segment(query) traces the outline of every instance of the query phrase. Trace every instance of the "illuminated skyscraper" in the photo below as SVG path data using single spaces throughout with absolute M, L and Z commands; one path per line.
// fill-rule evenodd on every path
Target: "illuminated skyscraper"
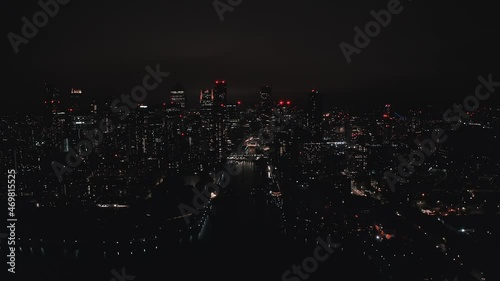
M 80 112 L 80 105 L 82 94 L 82 90 L 72 88 L 70 92 L 70 107 L 68 108 L 68 112 L 74 114 L 79 114 Z
M 226 129 L 236 129 L 241 118 L 241 102 L 238 102 L 234 104 L 227 104 L 226 107 L 226 115 L 225 119 L 226 125 Z
M 200 111 L 206 112 L 207 111 L 212 111 L 214 103 L 214 95 L 213 90 L 201 90 L 200 93 Z
M 214 94 L 213 90 L 201 90 L 200 95 L 200 106 L 201 128 L 200 149 L 200 153 L 201 157 L 207 161 L 210 166 L 215 164 L 217 155 L 216 150 L 216 144 L 215 129 L 214 116 L 215 112 L 214 105 Z
M 186 104 L 185 91 L 183 87 L 178 83 L 171 89 L 169 98 L 170 102 L 170 106 L 181 110 L 185 109 Z
M 388 118 L 391 117 L 391 106 L 390 104 L 386 104 L 384 109 L 383 116 L 384 118 Z

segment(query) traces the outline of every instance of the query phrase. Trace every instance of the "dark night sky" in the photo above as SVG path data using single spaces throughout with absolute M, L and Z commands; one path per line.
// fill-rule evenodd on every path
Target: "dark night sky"
M 160 101 L 175 82 L 180 82 L 188 92 L 188 98 L 193 101 L 201 88 L 209 88 L 214 79 L 228 79 L 230 100 L 241 99 L 250 101 L 257 93 L 260 85 L 271 84 L 276 97 L 298 97 L 316 87 L 334 102 L 348 100 L 365 102 L 372 98 L 381 102 L 402 99 L 460 100 L 473 92 L 477 75 L 492 73 L 500 80 L 499 52 L 500 48 L 498 10 L 488 4 L 469 1 L 401 1 L 404 9 L 360 54 L 353 56 L 352 64 L 348 65 L 338 45 L 343 41 L 352 44 L 355 26 L 364 27 L 372 18 L 370 10 L 386 9 L 388 1 L 360 0 L 343 1 L 245 0 L 231 12 L 225 13 L 225 21 L 221 23 L 210 0 L 144 1 L 84 1 L 72 0 L 60 9 L 59 13 L 26 45 L 21 45 L 19 54 L 15 55 L 6 36 L 9 31 L 20 34 L 22 16 L 30 17 L 40 9 L 36 1 L 8 0 L 3 9 L 4 51 L 7 68 L 2 96 L 10 102 L 2 103 L 2 109 L 38 109 L 40 104 L 44 81 L 50 81 L 65 90 L 71 87 L 81 87 L 88 96 L 117 96 L 142 82 L 145 66 L 160 63 L 162 70 L 173 73 L 159 88 L 147 97 L 150 102 Z

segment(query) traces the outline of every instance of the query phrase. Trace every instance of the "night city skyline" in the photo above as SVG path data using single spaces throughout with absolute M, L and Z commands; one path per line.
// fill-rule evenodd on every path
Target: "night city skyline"
M 0 231 L 0 251 L 4 265 L 1 280 L 93 280 L 97 281 L 188 280 L 279 280 L 490 281 L 500 281 L 498 261 L 500 226 L 500 42 L 495 38 L 500 30 L 494 5 L 448 1 L 424 2 L 420 0 L 284 1 L 208 0 L 122 2 L 114 1 L 38 0 L 5 2 L 4 63 L 7 67 L 0 111 L 0 167 L 5 184 L 0 191 L 4 226 Z
M 191 96 L 207 86 L 210 81 L 221 78 L 232 82 L 232 91 L 241 99 L 247 99 L 256 94 L 260 85 L 271 84 L 277 95 L 298 95 L 308 89 L 317 88 L 326 93 L 339 96 L 341 100 L 353 93 L 366 98 L 400 98 L 432 101 L 437 98 L 449 100 L 464 95 L 454 93 L 468 86 L 472 87 L 478 73 L 493 72 L 499 59 L 497 39 L 490 35 L 498 32 L 493 9 L 462 3 L 445 2 L 432 4 L 432 10 L 421 2 L 402 3 L 405 9 L 399 14 L 392 17 L 392 22 L 358 55 L 353 55 L 352 64 L 347 64 L 339 46 L 341 42 L 352 44 L 355 26 L 363 28 L 365 23 L 373 19 L 370 10 L 378 11 L 387 5 L 387 1 L 360 1 L 336 3 L 331 1 L 295 2 L 244 2 L 233 11 L 224 13 L 225 20 L 221 23 L 212 4 L 194 1 L 168 2 L 146 1 L 139 6 L 111 1 L 97 5 L 69 1 L 28 43 L 19 45 L 19 53 L 15 54 L 8 39 L 3 41 L 7 54 L 5 64 L 9 66 L 7 91 L 20 94 L 5 97 L 21 110 L 26 100 L 36 100 L 39 92 L 45 82 L 56 84 L 63 88 L 79 87 L 95 97 L 119 94 L 132 86 L 141 76 L 141 71 L 146 65 L 160 63 L 172 73 L 173 80 L 183 84 Z M 9 1 L 6 31 L 21 34 L 23 16 L 29 18 L 41 8 L 35 3 L 20 8 L 21 3 Z M 155 96 L 161 96 L 169 88 L 164 85 Z M 37 103 L 33 101 L 28 104 L 33 108 Z M 131 20 L 139 16 L 141 21 Z

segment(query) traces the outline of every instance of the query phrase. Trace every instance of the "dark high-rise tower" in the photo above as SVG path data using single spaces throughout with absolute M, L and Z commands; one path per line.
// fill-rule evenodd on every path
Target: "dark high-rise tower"
M 218 106 L 223 107 L 227 104 L 227 86 L 226 81 L 222 80 L 217 80 L 216 82 L 215 80 L 214 91 L 214 101 Z
M 391 140 L 394 128 L 393 124 L 393 120 L 391 112 L 391 106 L 390 104 L 386 104 L 382 115 L 383 125 L 384 144 L 389 144 Z
M 271 96 L 272 90 L 270 86 L 262 86 L 260 90 L 260 102 L 259 102 L 261 107 L 270 107 L 272 106 L 271 101 Z
M 65 121 L 64 112 L 61 111 L 61 107 L 60 92 L 57 88 L 49 84 L 45 84 L 44 91 L 44 116 L 43 141 L 45 146 L 48 150 L 60 152 L 63 150 L 63 140 L 65 132 L 64 127 Z
M 60 112 L 61 102 L 60 97 L 60 93 L 59 89 L 58 89 L 52 85 L 48 84 L 45 84 L 44 92 L 44 96 L 45 116 L 52 120 L 52 117 Z
M 217 156 L 216 157 L 217 164 L 221 163 L 225 153 L 226 142 L 225 137 L 225 122 L 227 99 L 227 86 L 226 81 L 222 80 L 222 81 L 216 80 L 214 87 L 214 118 L 215 132 L 216 144 L 215 142 Z
M 272 103 L 271 99 L 272 97 L 271 95 L 272 91 L 270 86 L 263 86 L 265 87 L 261 87 L 260 93 L 259 108 L 259 113 L 261 120 L 262 125 L 265 126 L 269 124 L 271 119 L 272 109 Z
M 313 141 L 320 141 L 322 138 L 321 130 L 322 112 L 322 97 L 319 92 L 313 89 L 308 95 L 308 99 L 307 116 L 308 126 L 312 134 Z

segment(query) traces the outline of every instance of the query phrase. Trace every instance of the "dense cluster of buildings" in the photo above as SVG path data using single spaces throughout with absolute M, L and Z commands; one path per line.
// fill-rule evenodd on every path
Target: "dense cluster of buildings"
M 426 243 L 439 249 L 446 255 L 434 257 L 447 261 L 457 247 L 451 241 L 456 233 L 468 233 L 485 241 L 498 231 L 465 218 L 473 215 L 481 217 L 498 215 L 500 211 L 500 157 L 499 152 L 500 108 L 486 106 L 460 120 L 460 130 L 454 130 L 442 117 L 442 109 L 436 106 L 401 105 L 385 104 L 370 106 L 326 106 L 322 94 L 314 89 L 306 93 L 307 103 L 300 107 L 290 100 L 275 100 L 270 86 L 261 87 L 256 105 L 245 106 L 239 101 L 228 103 L 228 85 L 226 80 L 216 80 L 210 89 L 199 90 L 197 106 L 187 107 L 186 90 L 176 83 L 161 105 L 138 104 L 124 119 L 111 109 L 112 100 L 93 101 L 87 106 L 81 101 L 85 91 L 74 88 L 66 93 L 47 83 L 44 89 L 43 114 L 1 116 L 1 164 L 17 170 L 18 205 L 26 207 L 48 207 L 65 206 L 89 208 L 102 207 L 125 208 L 131 205 L 143 206 L 147 212 L 156 208 L 169 221 L 183 221 L 176 206 L 193 198 L 192 188 L 206 182 L 218 180 L 213 176 L 229 162 L 240 161 L 255 162 L 258 168 L 267 170 L 268 194 L 280 215 L 281 233 L 297 241 L 312 242 L 319 234 L 332 234 L 340 240 L 356 237 L 362 240 L 362 252 L 384 269 L 393 272 L 385 260 L 390 254 L 394 263 L 421 255 L 410 241 L 420 235 L 429 239 Z M 433 143 L 432 152 L 406 177 L 400 179 L 394 190 L 384 176 L 387 171 L 398 171 L 402 161 L 416 149 L 422 149 L 423 140 L 430 138 L 437 127 L 448 133 L 446 141 Z M 182 232 L 174 231 L 175 241 L 190 241 L 206 229 L 208 215 L 211 209 L 210 205 L 193 220 L 195 227 L 177 225 Z M 72 150 L 82 159 L 60 182 L 51 167 L 55 161 L 67 165 Z M 89 153 L 78 144 L 97 128 L 101 128 L 102 137 Z M 444 241 L 432 239 L 441 229 L 421 217 L 436 218 L 449 229 L 456 229 L 455 234 L 443 233 Z M 418 229 L 409 230 L 401 226 L 401 217 L 416 224 Z M 112 120 L 113 131 L 99 126 L 103 120 Z M 399 256 L 393 250 L 398 247 L 409 250 Z M 156 222 L 155 236 L 162 225 Z

